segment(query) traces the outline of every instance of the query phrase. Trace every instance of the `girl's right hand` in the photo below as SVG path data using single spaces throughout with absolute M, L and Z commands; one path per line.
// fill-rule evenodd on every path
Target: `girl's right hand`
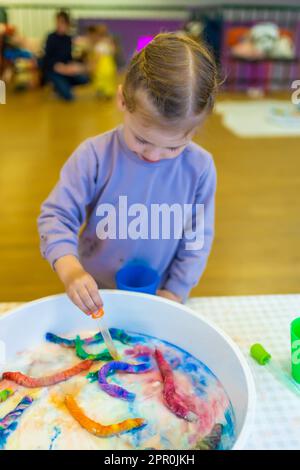
M 65 286 L 66 292 L 72 302 L 82 310 L 85 314 L 89 315 L 98 311 L 103 306 L 103 302 L 99 293 L 97 284 L 93 277 L 88 273 L 84 269 L 77 258 L 72 255 L 67 255 L 58 259 L 55 263 L 54 267 L 59 277 Z

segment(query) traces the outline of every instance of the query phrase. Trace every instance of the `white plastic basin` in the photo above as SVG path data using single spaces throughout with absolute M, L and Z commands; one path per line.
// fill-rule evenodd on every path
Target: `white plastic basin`
M 232 449 L 242 449 L 251 430 L 254 413 L 255 401 L 255 388 L 253 378 L 249 366 L 239 349 L 229 337 L 217 327 L 198 314 L 194 313 L 190 308 L 159 297 L 146 294 L 114 290 L 101 290 L 101 295 L 104 301 L 106 314 L 106 321 L 108 325 L 154 336 L 177 345 L 205 363 L 219 379 L 224 387 L 232 403 L 236 419 L 236 441 Z M 28 348 L 32 348 L 42 342 L 47 331 L 53 332 L 59 335 L 72 331 L 94 329 L 95 323 L 72 304 L 65 294 L 45 298 L 28 303 L 0 317 L 0 342 L 5 345 L 6 355 L 6 361 L 12 361 L 16 353 Z M 0 364 L 0 372 L 3 372 L 3 364 Z

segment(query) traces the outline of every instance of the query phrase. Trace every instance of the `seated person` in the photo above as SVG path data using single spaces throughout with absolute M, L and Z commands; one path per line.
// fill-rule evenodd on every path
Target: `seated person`
M 73 100 L 74 96 L 72 91 L 72 87 L 77 85 L 86 84 L 88 81 L 84 65 L 73 61 L 72 56 L 72 39 L 69 33 L 70 27 L 70 18 L 67 12 L 61 11 L 56 14 L 56 31 L 50 34 L 49 35 L 46 42 L 45 55 L 43 61 L 43 67 L 46 80 L 53 84 L 55 92 L 63 99 L 67 101 Z

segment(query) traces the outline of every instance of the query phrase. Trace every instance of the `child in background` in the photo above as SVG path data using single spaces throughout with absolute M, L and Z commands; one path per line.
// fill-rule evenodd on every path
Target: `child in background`
M 117 70 L 115 59 L 115 47 L 114 42 L 108 31 L 106 25 L 102 24 L 100 25 L 90 26 L 88 29 L 88 37 L 90 45 L 90 52 L 89 56 L 90 70 L 92 78 L 92 83 L 98 97 L 109 99 L 115 95 L 117 86 L 116 78 Z
M 124 116 L 124 123 L 116 128 L 85 141 L 76 149 L 62 169 L 59 181 L 43 205 L 38 222 L 42 254 L 50 263 L 63 283 L 70 299 L 87 315 L 99 309 L 103 303 L 97 288 L 115 288 L 115 273 L 127 262 L 133 259 L 144 260 L 161 275 L 161 281 L 157 295 L 180 302 L 184 302 L 193 286 L 197 284 L 204 270 L 212 245 L 214 230 L 214 209 L 216 182 L 216 173 L 212 155 L 191 140 L 197 129 L 212 109 L 218 83 L 216 64 L 205 46 L 175 33 L 164 33 L 157 36 L 143 49 L 134 55 L 127 72 L 123 86 L 119 85 L 117 97 L 119 107 Z M 153 205 L 196 204 L 204 204 L 204 244 L 197 249 L 189 250 L 185 247 L 187 240 L 183 230 L 181 238 L 149 237 L 107 236 L 105 226 L 99 224 L 99 209 L 108 204 L 116 208 L 117 226 L 123 219 L 118 220 L 120 196 L 127 196 L 127 206 L 132 208 L 139 204 L 147 207 L 149 214 Z M 197 223 L 194 210 L 191 222 Z

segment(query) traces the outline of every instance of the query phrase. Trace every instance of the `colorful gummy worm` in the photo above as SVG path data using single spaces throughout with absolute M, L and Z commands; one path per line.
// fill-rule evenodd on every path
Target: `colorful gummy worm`
M 53 333 L 49 332 L 47 333 L 46 334 L 45 339 L 50 342 L 69 348 L 75 348 L 76 344 L 76 338 L 72 339 L 69 339 L 58 336 Z M 88 345 L 89 344 L 103 343 L 103 339 L 101 333 L 97 333 L 92 337 L 86 338 L 82 340 L 84 344 Z
M 70 413 L 77 422 L 85 429 L 89 432 L 99 437 L 109 437 L 133 430 L 145 426 L 146 423 L 144 419 L 140 418 L 136 418 L 128 419 L 118 423 L 109 425 L 103 425 L 100 423 L 94 421 L 87 417 L 71 395 L 67 395 L 65 398 L 65 404 Z
M 0 403 L 1 403 L 5 401 L 16 392 L 12 391 L 14 390 L 9 389 L 5 389 L 0 391 Z
M 110 328 L 109 330 L 113 340 L 117 340 L 124 344 L 129 344 L 134 343 L 139 341 L 139 338 L 129 335 L 123 330 L 115 328 Z M 72 348 L 76 347 L 76 338 L 72 339 L 69 339 L 58 336 L 53 333 L 49 332 L 46 335 L 46 340 L 53 343 L 58 344 L 65 347 Z M 101 333 L 99 332 L 91 337 L 86 338 L 82 340 L 84 345 L 89 345 L 99 343 L 103 343 L 104 341 Z
M 174 379 L 174 375 L 172 370 L 169 364 L 165 359 L 162 353 L 156 348 L 154 355 L 161 374 L 163 379 L 163 395 L 166 405 L 175 415 L 188 421 L 193 421 L 197 420 L 197 415 L 190 410 L 183 400 L 179 395 L 176 390 Z
M 116 340 L 126 345 L 127 344 L 136 343 L 140 341 L 140 338 L 135 336 L 129 335 L 123 330 L 121 329 L 116 328 L 112 328 L 109 330 L 111 334 L 113 340 Z
M 84 341 L 80 339 L 79 335 L 75 341 L 75 348 L 77 356 L 82 359 L 88 359 L 96 361 L 109 361 L 113 359 L 107 349 L 102 352 L 97 354 L 92 354 L 85 351 L 83 347 Z
M 133 347 L 135 348 L 125 350 L 125 354 L 129 355 L 134 358 L 139 358 L 143 357 L 148 358 L 148 360 L 153 356 L 154 352 L 151 348 L 145 345 L 141 344 L 138 344 Z
M 22 372 L 7 372 L 3 373 L 3 379 L 10 380 L 24 387 L 31 388 L 47 387 L 67 380 L 80 373 L 89 369 L 93 364 L 93 360 L 85 360 L 68 369 L 49 376 L 34 378 L 21 373 Z
M 86 377 L 90 383 L 92 383 L 98 380 L 98 376 L 99 370 L 96 371 L 92 372 L 91 372 L 86 375 Z M 114 371 L 111 371 L 111 372 L 107 374 L 107 376 L 112 375 Z
M 21 416 L 28 407 L 32 404 L 33 400 L 31 397 L 25 396 L 13 410 L 0 420 L 0 449 L 3 449 L 10 434 L 17 428 L 19 420 Z
M 86 377 L 90 383 L 92 383 L 96 381 L 97 381 L 98 377 L 98 371 L 94 372 L 91 372 L 86 375 Z
M 113 397 L 123 399 L 129 401 L 133 401 L 135 398 L 135 394 L 130 392 L 123 388 L 117 385 L 113 384 L 109 384 L 107 381 L 107 376 L 115 372 L 120 371 L 128 373 L 140 373 L 147 372 L 151 370 L 151 365 L 144 363 L 134 365 L 119 361 L 111 361 L 100 368 L 98 372 L 98 381 L 100 388 Z
M 205 436 L 202 440 L 198 441 L 196 445 L 193 449 L 196 450 L 215 450 L 218 446 L 221 440 L 223 427 L 221 424 L 216 424 L 213 428 L 209 435 Z

